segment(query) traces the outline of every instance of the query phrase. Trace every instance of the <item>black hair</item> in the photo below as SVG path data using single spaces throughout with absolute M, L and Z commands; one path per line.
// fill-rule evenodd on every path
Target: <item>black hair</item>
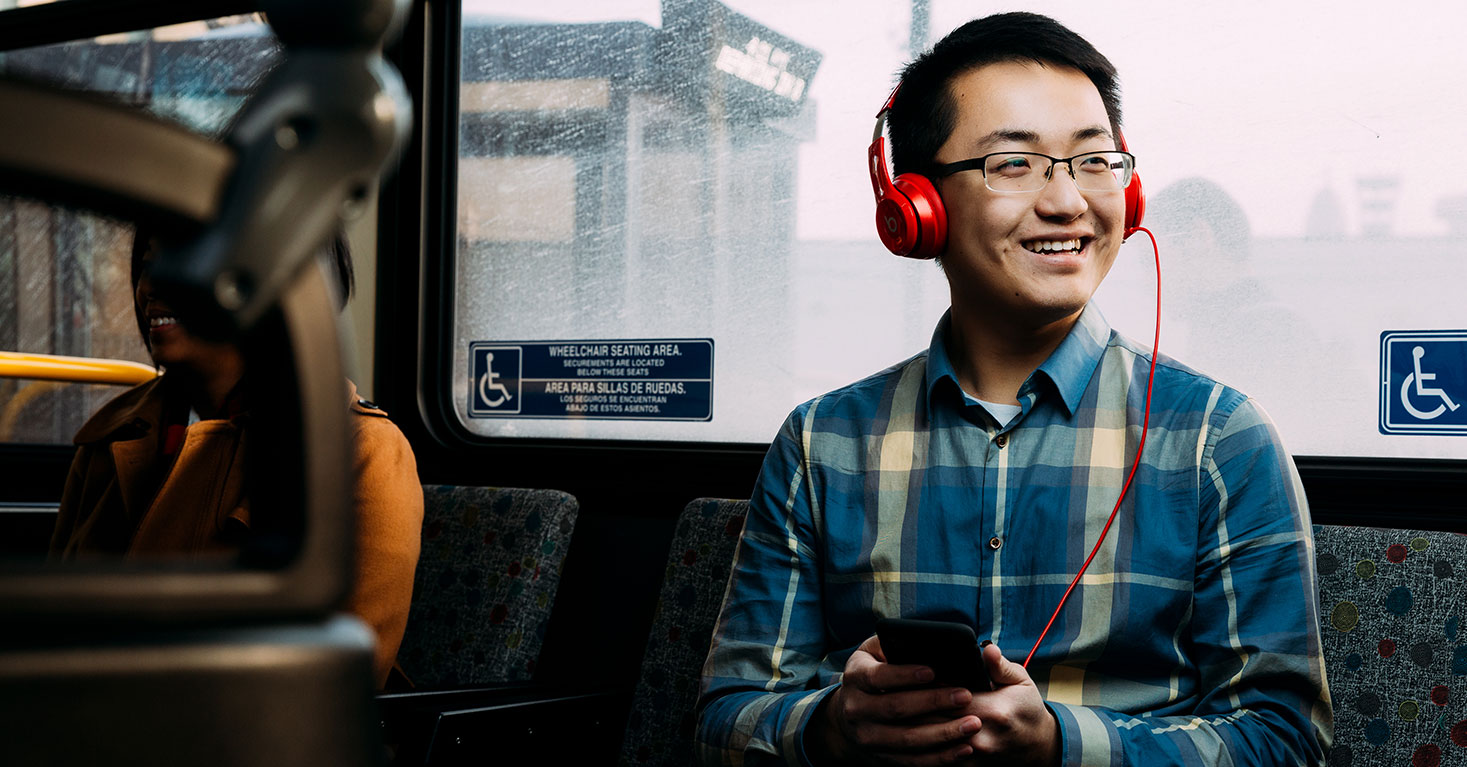
M 145 344 L 150 348 L 147 319 L 136 299 L 137 287 L 144 270 L 144 260 L 158 235 L 154 228 L 144 223 L 136 223 L 131 252 L 130 274 L 135 318 Z M 354 266 L 349 244 L 343 229 L 338 227 L 329 243 L 323 247 L 322 255 L 328 259 L 334 267 L 337 283 L 339 304 L 338 309 L 343 309 L 354 293 Z
M 1111 130 L 1119 142 L 1121 119 L 1119 86 L 1115 67 L 1086 40 L 1048 16 L 1025 12 L 1012 12 L 976 19 L 957 28 L 905 67 L 901 75 L 901 85 L 887 119 L 894 173 L 927 172 L 956 125 L 956 106 L 949 85 L 955 77 L 986 65 L 1003 62 L 1028 62 L 1075 69 L 1086 75 L 1097 88 L 1109 118 Z

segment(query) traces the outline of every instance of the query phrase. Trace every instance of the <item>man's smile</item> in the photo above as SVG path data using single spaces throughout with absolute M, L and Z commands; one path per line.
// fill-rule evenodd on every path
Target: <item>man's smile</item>
M 1089 237 L 1079 237 L 1061 240 L 1032 240 L 1021 243 L 1026 250 L 1036 253 L 1079 253 L 1089 241 Z

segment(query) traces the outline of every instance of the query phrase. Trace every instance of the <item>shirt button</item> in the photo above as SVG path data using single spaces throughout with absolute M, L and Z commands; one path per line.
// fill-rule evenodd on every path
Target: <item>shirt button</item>
M 990 538 L 988 542 L 988 547 L 993 550 L 997 550 L 1002 546 L 1002 541 L 999 537 L 995 536 Z
M 998 448 L 1002 449 L 1006 446 L 1008 442 L 1008 438 L 1006 434 L 1001 434 L 996 437 L 995 442 Z

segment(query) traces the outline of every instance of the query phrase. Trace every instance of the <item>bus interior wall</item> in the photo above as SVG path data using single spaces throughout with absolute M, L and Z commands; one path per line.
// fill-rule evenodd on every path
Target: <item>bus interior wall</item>
M 387 180 L 355 243 L 362 252 L 375 251 L 374 280 L 358 280 L 357 304 L 370 308 L 368 325 L 358 324 L 359 361 L 372 371 L 371 397 L 389 412 L 413 446 L 422 483 L 557 489 L 576 496 L 580 510 L 536 673 L 537 681 L 630 690 L 638 674 L 677 515 L 689 501 L 701 497 L 748 498 L 767 446 L 760 444 L 679 444 L 483 438 L 463 432 L 436 393 L 446 388 L 450 317 L 441 312 L 443 273 L 455 243 L 452 231 L 456 194 L 452 175 L 440 172 L 453 148 L 458 61 L 442 51 L 457 51 L 454 3 L 417 0 L 401 40 L 388 51 L 414 94 L 416 124 L 401 166 Z M 1315 523 L 1368 525 L 1467 532 L 1461 513 L 1467 478 L 1460 461 L 1399 459 L 1343 459 L 1297 456 Z M 70 446 L 0 445 L 0 502 L 25 509 L 0 515 L 0 557 L 43 554 L 72 451 Z

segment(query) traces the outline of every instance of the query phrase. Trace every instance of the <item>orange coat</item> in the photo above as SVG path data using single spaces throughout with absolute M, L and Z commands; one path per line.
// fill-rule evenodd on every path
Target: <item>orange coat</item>
M 248 502 L 243 493 L 244 444 L 248 441 L 248 413 L 228 420 L 201 420 L 189 426 L 172 465 L 159 454 L 158 442 L 164 402 L 165 376 L 125 392 L 98 411 L 76 435 L 77 452 L 70 470 L 50 548 L 53 558 L 67 559 L 118 556 L 134 559 L 185 553 L 195 556 L 228 558 L 251 523 Z M 354 506 L 358 515 L 357 556 L 354 586 L 345 607 L 373 628 L 377 639 L 374 667 L 380 688 L 392 666 L 408 619 L 423 516 L 423 498 L 411 446 L 384 412 L 357 398 L 354 386 L 348 382 L 354 448 Z

